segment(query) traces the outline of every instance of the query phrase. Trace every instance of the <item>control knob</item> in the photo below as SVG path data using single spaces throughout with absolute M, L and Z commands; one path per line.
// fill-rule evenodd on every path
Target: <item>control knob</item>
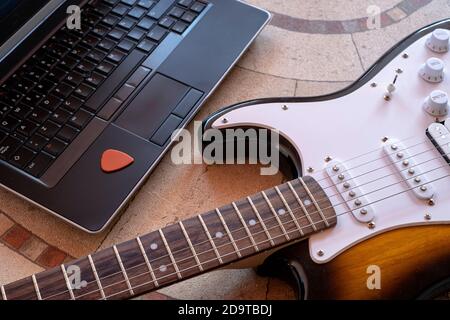
M 441 59 L 433 57 L 428 59 L 425 64 L 421 66 L 420 72 L 420 76 L 425 80 L 429 82 L 434 83 L 440 82 L 443 80 L 444 76 L 444 63 Z
M 449 34 L 447 30 L 443 29 L 437 29 L 432 32 L 432 33 L 426 42 L 427 47 L 434 52 L 439 53 L 444 53 L 448 51 L 449 49 Z
M 446 92 L 439 90 L 434 90 L 429 96 L 426 100 L 423 106 L 424 110 L 429 114 L 432 116 L 437 117 L 447 116 L 449 108 L 448 100 L 448 96 Z

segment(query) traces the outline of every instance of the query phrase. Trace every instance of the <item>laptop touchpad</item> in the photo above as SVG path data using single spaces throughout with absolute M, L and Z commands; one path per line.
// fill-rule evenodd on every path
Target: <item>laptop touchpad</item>
M 157 73 L 145 86 L 118 118 L 115 122 L 115 124 L 145 139 L 149 139 L 162 123 L 166 119 L 187 93 L 190 88 L 184 84 Z

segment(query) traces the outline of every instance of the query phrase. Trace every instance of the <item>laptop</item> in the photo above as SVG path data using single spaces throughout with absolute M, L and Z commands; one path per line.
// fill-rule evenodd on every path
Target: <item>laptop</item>
M 0 148 L 0 183 L 3 187 L 77 227 L 91 233 L 101 232 L 123 209 L 170 146 L 172 133 L 187 124 L 271 18 L 268 12 L 236 0 L 98 0 L 92 1 L 70 0 L 3 0 L 0 4 Z

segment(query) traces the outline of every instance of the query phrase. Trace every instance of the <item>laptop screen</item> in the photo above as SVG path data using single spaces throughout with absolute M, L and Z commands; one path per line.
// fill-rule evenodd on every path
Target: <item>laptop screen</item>
M 19 44 L 31 34 L 33 30 L 37 27 L 50 15 L 66 1 L 64 0 L 0 0 L 0 61 L 6 56 Z

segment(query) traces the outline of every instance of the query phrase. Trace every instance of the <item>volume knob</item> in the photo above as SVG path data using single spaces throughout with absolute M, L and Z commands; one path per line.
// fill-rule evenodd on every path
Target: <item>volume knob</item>
M 434 52 L 440 53 L 444 53 L 448 51 L 449 49 L 449 34 L 447 30 L 443 29 L 437 29 L 432 32 L 431 36 L 427 39 L 426 44 L 428 48 Z
M 434 90 L 429 96 L 426 100 L 423 107 L 426 112 L 431 115 L 435 117 L 439 117 L 446 116 L 448 113 L 449 107 L 448 100 L 448 96 L 446 92 L 439 90 Z
M 444 63 L 441 59 L 432 57 L 428 59 L 425 64 L 421 66 L 420 73 L 421 77 L 425 80 L 429 82 L 435 83 L 440 82 L 443 80 L 444 76 Z

